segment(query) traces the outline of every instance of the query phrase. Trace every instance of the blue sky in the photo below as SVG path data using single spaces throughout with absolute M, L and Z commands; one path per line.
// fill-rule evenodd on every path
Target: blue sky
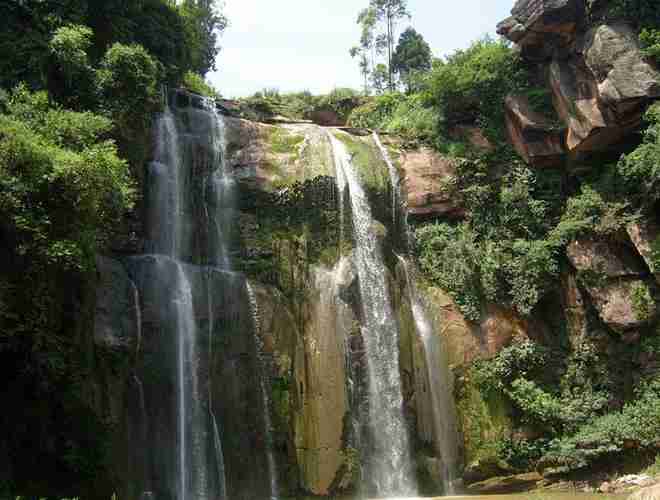
M 208 75 L 208 79 L 226 97 L 237 97 L 249 95 L 263 88 L 278 88 L 281 92 L 307 90 L 315 93 L 325 93 L 336 87 L 349 87 L 360 88 L 361 78 L 356 62 L 349 55 L 349 49 L 359 40 L 359 28 L 355 22 L 358 12 L 368 5 L 368 0 L 225 0 L 225 12 L 231 23 L 221 40 L 222 50 L 218 59 L 218 71 Z M 411 23 L 427 40 L 436 56 L 442 56 L 469 45 L 473 41 L 488 33 L 494 35 L 495 24 L 507 16 L 515 0 L 409 0 L 409 9 L 412 15 Z

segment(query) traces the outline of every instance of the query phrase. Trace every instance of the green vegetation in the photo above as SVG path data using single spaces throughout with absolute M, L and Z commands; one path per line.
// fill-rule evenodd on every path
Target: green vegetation
M 330 112 L 341 122 L 345 122 L 352 110 L 361 103 L 361 99 L 356 91 L 349 88 L 338 88 L 325 95 L 314 96 L 309 91 L 282 94 L 276 89 L 265 89 L 249 97 L 238 100 L 242 109 L 242 114 L 245 118 L 259 120 L 268 120 L 278 116 L 293 120 L 311 120 L 319 118 L 319 113 Z
M 45 92 L 31 93 L 21 85 L 9 97 L 6 113 L 0 116 L 0 208 L 2 215 L 4 233 L 10 236 L 19 255 L 30 256 L 31 266 L 52 265 L 62 268 L 80 270 L 92 268 L 96 247 L 110 238 L 111 223 L 132 207 L 134 190 L 127 163 L 118 157 L 116 145 L 106 138 L 112 127 L 112 122 L 104 117 L 87 112 L 79 113 L 50 106 Z
M 566 472 L 582 469 L 609 457 L 620 455 L 633 454 L 639 456 L 643 454 L 651 455 L 657 452 L 657 441 L 660 434 L 660 384 L 656 379 L 655 383 L 643 387 L 635 400 L 624 406 L 621 410 L 603 415 L 591 421 L 574 434 L 555 441 L 543 460 L 543 466 L 547 468 L 552 467 L 558 472 Z
M 11 431 L 0 434 L 0 449 L 11 458 L 10 476 L 0 479 L 0 495 L 21 493 L 31 498 L 80 495 L 86 498 L 111 494 L 110 440 L 116 424 L 94 397 L 102 383 L 103 366 L 113 374 L 127 369 L 128 360 L 92 345 L 96 255 L 129 241 L 128 217 L 139 200 L 137 183 L 149 154 L 151 115 L 161 107 L 163 85 L 187 84 L 200 92 L 202 77 L 212 66 L 217 52 L 216 39 L 225 22 L 213 2 L 150 0 L 137 2 L 118 0 L 28 0 L 0 3 L 0 50 L 3 54 L 0 65 L 0 374 L 6 382 L 2 427 Z
M 392 58 L 393 71 L 398 75 L 406 87 L 409 94 L 417 88 L 417 79 L 425 72 L 431 69 L 431 63 L 432 55 L 430 47 L 423 37 L 417 31 L 412 28 L 408 28 L 401 35 L 397 46 Z
M 394 59 L 396 26 L 402 19 L 411 17 L 407 7 L 407 0 L 369 0 L 369 6 L 359 13 L 357 21 L 361 28 L 361 36 L 359 45 L 351 48 L 350 53 L 353 58 L 358 57 L 360 68 L 365 80 L 365 94 L 368 94 L 368 83 L 370 79 L 377 91 L 382 92 L 386 89 L 393 92 L 396 88 Z M 376 59 L 384 55 L 384 62 Z
M 192 92 L 211 98 L 218 98 L 219 96 L 217 90 L 205 81 L 203 77 L 196 73 L 189 71 L 183 77 L 182 86 Z

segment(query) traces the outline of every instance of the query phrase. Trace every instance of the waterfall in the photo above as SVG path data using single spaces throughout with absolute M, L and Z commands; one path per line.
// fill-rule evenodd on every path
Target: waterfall
M 257 350 L 258 366 L 260 371 L 259 378 L 260 391 L 262 400 L 263 412 L 263 425 L 266 438 L 266 455 L 268 467 L 271 500 L 279 500 L 278 473 L 273 441 L 273 427 L 270 413 L 272 406 L 271 398 L 266 386 L 266 382 L 270 380 L 264 356 L 263 342 L 261 338 L 261 330 L 259 310 L 255 294 L 252 287 L 248 281 L 246 281 L 246 287 L 254 319 L 253 323 L 254 327 L 255 344 Z
M 379 241 L 373 227 L 374 223 L 366 194 L 360 183 L 346 148 L 333 134 L 329 133 L 335 161 L 340 192 L 347 189 L 350 199 L 356 249 L 355 254 L 363 318 L 362 335 L 364 343 L 368 375 L 368 404 L 367 427 L 369 431 L 370 445 L 366 468 L 366 479 L 370 481 L 375 493 L 380 496 L 415 496 L 416 490 L 408 434 L 403 412 L 403 400 L 399 366 L 398 328 L 389 298 L 385 267 Z
M 185 147 L 195 140 L 201 141 L 210 140 L 209 173 L 212 195 L 208 191 L 202 203 L 210 226 L 209 205 L 218 212 L 223 209 L 222 196 L 228 191 L 222 159 L 222 125 L 220 117 L 209 104 L 205 110 L 194 110 L 199 116 L 191 116 L 191 121 L 199 117 L 198 136 L 180 134 L 178 118 L 168 106 L 157 118 L 155 124 L 155 156 L 149 167 L 150 184 L 147 196 L 147 209 L 149 237 L 147 248 L 151 253 L 150 261 L 156 264 L 158 283 L 154 288 L 164 288 L 159 292 L 158 307 L 162 309 L 161 320 L 164 326 L 173 330 L 175 338 L 173 376 L 176 392 L 173 424 L 176 431 L 171 472 L 159 465 L 156 473 L 163 483 L 156 486 L 178 500 L 213 500 L 226 498 L 224 470 L 220 433 L 211 404 L 211 382 L 203 372 L 212 355 L 210 348 L 213 332 L 213 304 L 210 285 L 207 289 L 209 309 L 209 345 L 208 360 L 202 359 L 200 333 L 196 322 L 192 276 L 194 266 L 183 262 L 192 258 L 193 248 L 191 207 L 194 203 L 187 194 L 192 173 L 184 160 Z M 223 232 L 227 224 L 218 223 L 225 218 L 225 214 L 215 215 L 215 242 L 209 242 L 209 261 L 224 268 L 228 267 L 227 237 Z M 202 387 L 208 387 L 208 398 L 202 392 Z M 156 464 L 167 463 L 154 458 Z M 217 468 L 209 466 L 214 462 Z
M 398 203 L 400 198 L 400 178 L 398 172 L 389 155 L 386 149 L 382 143 L 378 134 L 375 130 L 372 135 L 374 141 L 380 152 L 383 159 L 387 165 L 390 178 L 391 187 L 392 191 L 391 196 L 392 219 L 393 227 L 396 228 Z
M 454 494 L 453 482 L 456 478 L 458 447 L 455 410 L 452 392 L 452 382 L 447 357 L 442 340 L 434 331 L 410 272 L 408 263 L 403 257 L 399 256 L 406 278 L 408 295 L 417 333 L 423 345 L 427 378 L 430 396 L 433 430 L 433 440 L 435 449 L 442 462 L 442 477 L 445 494 Z

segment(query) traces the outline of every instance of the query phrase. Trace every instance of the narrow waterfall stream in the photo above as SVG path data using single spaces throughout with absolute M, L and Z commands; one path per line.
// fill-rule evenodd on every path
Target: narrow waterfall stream
M 389 298 L 385 267 L 379 242 L 374 227 L 374 222 L 366 193 L 361 185 L 345 145 L 329 132 L 335 161 L 339 191 L 348 190 L 352 208 L 351 212 L 356 247 L 355 256 L 363 317 L 362 333 L 368 370 L 368 406 L 367 427 L 369 431 L 369 451 L 366 460 L 366 478 L 374 494 L 381 497 L 404 496 L 415 496 L 416 490 L 409 440 L 403 412 L 403 400 L 399 366 L 398 327 Z
M 391 191 L 391 199 L 392 219 L 393 227 L 396 227 L 397 220 L 398 206 L 400 195 L 400 184 L 401 180 L 398 172 L 379 136 L 375 130 L 372 135 L 374 142 L 378 148 L 388 168 L 388 172 L 390 177 Z
M 254 291 L 250 283 L 246 281 L 247 293 L 254 318 L 253 322 L 255 343 L 257 351 L 257 360 L 259 372 L 259 388 L 262 401 L 263 411 L 263 424 L 266 442 L 266 454 L 268 469 L 271 500 L 279 500 L 278 472 L 273 441 L 273 430 L 272 419 L 270 413 L 272 407 L 272 403 L 270 395 L 267 389 L 266 383 L 269 379 L 264 352 L 263 343 L 260 333 L 260 317 L 258 305 Z
M 423 345 L 427 380 L 431 402 L 431 415 L 433 427 L 433 442 L 435 450 L 442 462 L 442 478 L 445 494 L 453 495 L 457 469 L 458 443 L 455 408 L 452 393 L 452 385 L 447 356 L 441 338 L 435 334 L 414 281 L 411 276 L 408 262 L 403 257 L 399 256 L 406 278 L 408 295 L 417 333 Z

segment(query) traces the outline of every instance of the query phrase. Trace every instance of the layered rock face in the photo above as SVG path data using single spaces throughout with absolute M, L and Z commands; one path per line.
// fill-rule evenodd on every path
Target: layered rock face
M 585 0 L 519 0 L 512 11 L 512 16 L 498 25 L 498 33 L 519 45 L 523 57 L 541 66 L 545 72 L 548 86 L 552 91 L 555 109 L 567 128 L 563 140 L 566 152 L 578 157 L 615 148 L 640 125 L 642 114 L 651 101 L 660 97 L 660 72 L 642 56 L 636 34 L 631 26 L 620 22 L 589 24 Z M 553 145 L 547 152 L 555 151 L 558 146 L 553 137 L 532 114 L 521 108 L 520 103 L 513 99 L 507 103 L 511 139 L 516 148 L 529 163 L 536 164 L 534 152 L 538 144 Z M 529 130 L 537 130 L 528 138 Z

